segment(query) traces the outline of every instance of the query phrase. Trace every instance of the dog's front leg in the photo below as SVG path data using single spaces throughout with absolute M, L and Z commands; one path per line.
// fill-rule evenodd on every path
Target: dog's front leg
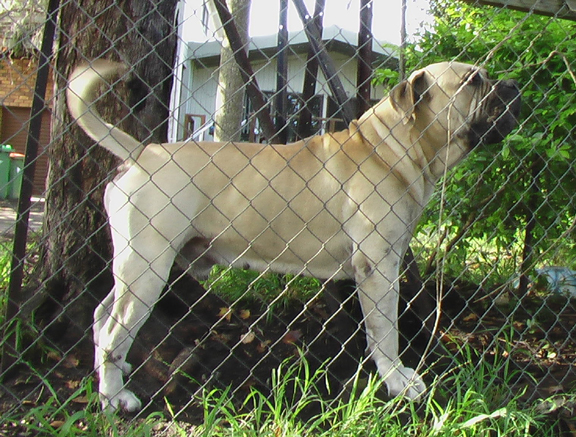
M 363 313 L 369 351 L 378 368 L 379 373 L 384 379 L 391 396 L 403 395 L 410 399 L 418 399 L 426 389 L 424 382 L 414 370 L 403 365 L 399 358 L 398 320 L 399 284 L 399 267 L 401 259 L 400 255 L 392 251 L 380 261 L 376 263 L 360 252 L 356 253 L 353 258 L 353 262 L 360 301 Z

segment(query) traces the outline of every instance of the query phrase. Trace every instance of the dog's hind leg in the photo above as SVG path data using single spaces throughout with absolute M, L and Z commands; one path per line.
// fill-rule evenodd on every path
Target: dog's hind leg
M 95 347 L 94 365 L 94 369 L 98 370 L 101 364 L 100 359 L 101 354 L 97 353 L 99 346 L 99 338 L 102 328 L 106 323 L 110 316 L 110 314 L 114 300 L 115 293 L 113 288 L 105 298 L 106 299 L 102 300 L 96 308 L 94 314 L 94 322 L 92 327 L 93 331 L 93 339 Z
M 131 392 L 125 388 L 122 375 L 129 367 L 126 361 L 126 357 L 137 333 L 149 316 L 151 311 L 168 279 L 170 269 L 177 253 L 154 228 L 148 227 L 140 232 L 137 239 L 119 245 L 115 240 L 115 250 L 114 267 L 115 283 L 113 297 L 108 296 L 94 314 L 104 320 L 96 336 L 96 357 L 95 361 L 98 365 L 99 387 L 101 402 L 104 408 L 111 409 L 121 408 L 128 411 L 137 411 L 141 406 L 139 399 Z
M 103 301 L 98 305 L 94 313 L 93 334 L 93 338 L 95 347 L 95 351 L 99 349 L 99 338 L 102 328 L 109 319 L 115 297 L 115 288 L 113 288 Z M 99 369 L 102 363 L 100 362 L 101 354 L 95 353 L 94 362 L 94 369 Z M 126 375 L 131 373 L 132 368 L 130 364 L 124 363 L 121 371 Z

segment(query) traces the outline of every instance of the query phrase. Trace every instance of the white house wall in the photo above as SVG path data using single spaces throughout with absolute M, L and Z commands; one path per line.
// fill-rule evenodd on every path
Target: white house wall
M 190 68 L 184 69 L 184 73 L 191 75 L 191 85 L 182 88 L 182 99 L 184 111 L 181 111 L 179 136 L 180 140 L 184 133 L 184 114 L 205 115 L 207 120 L 211 120 L 216 110 L 215 106 L 218 76 L 217 72 L 218 66 L 211 67 L 199 66 L 194 61 L 189 64 Z M 356 60 L 344 55 L 331 53 L 332 60 L 342 82 L 344 90 L 348 96 L 354 97 L 356 93 Z M 267 92 L 273 92 L 276 88 L 276 59 L 268 61 L 258 61 L 251 64 L 256 76 L 256 80 L 261 90 Z M 301 93 L 302 91 L 305 69 L 306 56 L 293 54 L 288 58 L 288 91 L 292 93 Z M 327 96 L 332 94 L 323 74 L 319 71 L 316 87 L 316 94 Z M 372 98 L 377 99 L 381 98 L 384 90 L 380 87 L 372 88 Z M 184 77 L 182 83 L 190 83 Z M 326 106 L 326 98 L 323 102 Z
M 183 92 L 182 98 L 185 102 L 184 106 L 186 109 L 184 113 L 198 115 L 205 115 L 208 120 L 215 111 L 215 107 L 217 87 L 217 67 L 201 68 L 195 68 L 193 64 L 187 71 L 191 71 L 192 76 L 192 80 L 188 90 L 188 96 Z M 183 123 L 183 115 L 181 120 Z

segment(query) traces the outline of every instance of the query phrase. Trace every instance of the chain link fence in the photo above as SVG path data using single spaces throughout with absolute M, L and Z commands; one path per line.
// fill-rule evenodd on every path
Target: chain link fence
M 572 334 L 576 314 L 575 183 L 576 64 L 573 45 L 576 14 L 568 2 L 457 2 L 453 1 L 409 2 L 406 15 L 398 5 L 398 38 L 391 42 L 380 39 L 390 17 L 381 1 L 331 2 L 194 1 L 154 0 L 123 2 L 84 0 L 3 3 L 1 21 L 5 38 L 0 68 L 2 107 L 0 148 L 1 252 L 3 329 L 0 409 L 5 415 L 30 409 L 54 399 L 72 412 L 85 408 L 98 378 L 94 370 L 93 312 L 113 287 L 111 242 L 103 202 L 105 185 L 117 176 L 119 162 L 81 132 L 66 108 L 66 84 L 75 65 L 105 59 L 124 62 L 129 68 L 97 104 L 102 117 L 144 143 L 222 141 L 290 143 L 310 136 L 342 131 L 413 71 L 435 62 L 455 60 L 486 68 L 492 78 L 516 79 L 522 94 L 522 110 L 518 127 L 499 144 L 480 146 L 442 179 L 420 219 L 401 267 L 399 318 L 400 351 L 403 364 L 417 369 L 429 387 L 443 386 L 446 393 L 455 393 L 454 376 L 466 367 L 481 380 L 484 391 L 498 390 L 502 399 L 517 398 L 527 403 L 561 394 L 573 394 L 576 351 Z M 259 272 L 219 264 L 198 282 L 176 264 L 154 310 L 138 334 L 127 358 L 134 368 L 125 381 L 143 402 L 144 412 L 169 409 L 182 420 L 202 421 L 202 392 L 225 388 L 240 405 L 254 388 L 269 394 L 273 373 L 283 362 L 304 359 L 312 369 L 325 369 L 328 382 L 319 389 L 326 398 L 334 399 L 349 391 L 348 381 L 361 369 L 362 378 L 377 370 L 368 356 L 364 320 L 352 279 L 339 280 L 339 274 L 315 279 L 301 275 L 313 258 L 301 260 L 302 270 L 287 275 L 275 273 L 272 264 L 260 266 Z M 232 164 L 256 165 L 244 156 L 216 170 L 226 173 Z M 249 251 L 256 236 L 243 235 L 241 226 L 236 230 Z M 315 218 L 294 217 L 306 230 Z M 152 227 L 165 205 L 155 213 L 147 212 Z M 347 16 L 336 25 L 328 20 L 333 16 Z M 273 20 L 273 35 L 261 34 Z M 296 237 L 285 246 L 308 243 Z M 464 377 L 457 384 L 471 384 Z

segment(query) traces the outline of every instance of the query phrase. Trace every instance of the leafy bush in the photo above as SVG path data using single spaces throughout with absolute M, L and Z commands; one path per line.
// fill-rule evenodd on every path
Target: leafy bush
M 419 242 L 428 258 L 426 265 L 427 274 L 433 274 L 437 252 L 446 252 L 453 271 L 466 274 L 467 261 L 480 242 L 493 248 L 500 260 L 511 259 L 515 262 L 515 270 L 525 275 L 537 265 L 555 258 L 557 251 L 562 251 L 564 265 L 571 267 L 576 263 L 576 250 L 569 236 L 576 220 L 576 202 L 572 189 L 576 173 L 574 150 L 576 118 L 576 83 L 574 57 L 567 55 L 573 51 L 573 36 L 576 32 L 576 23 L 502 9 L 475 6 L 457 1 L 437 0 L 432 3 L 435 20 L 431 28 L 425 29 L 406 49 L 407 71 L 441 60 L 455 60 L 482 65 L 496 77 L 500 76 L 517 80 L 522 87 L 523 105 L 520 127 L 500 145 L 480 148 L 452 172 L 432 200 L 420 224 Z M 391 83 L 392 73 L 386 70 L 375 76 L 382 83 Z M 445 216 L 438 219 L 441 210 Z

